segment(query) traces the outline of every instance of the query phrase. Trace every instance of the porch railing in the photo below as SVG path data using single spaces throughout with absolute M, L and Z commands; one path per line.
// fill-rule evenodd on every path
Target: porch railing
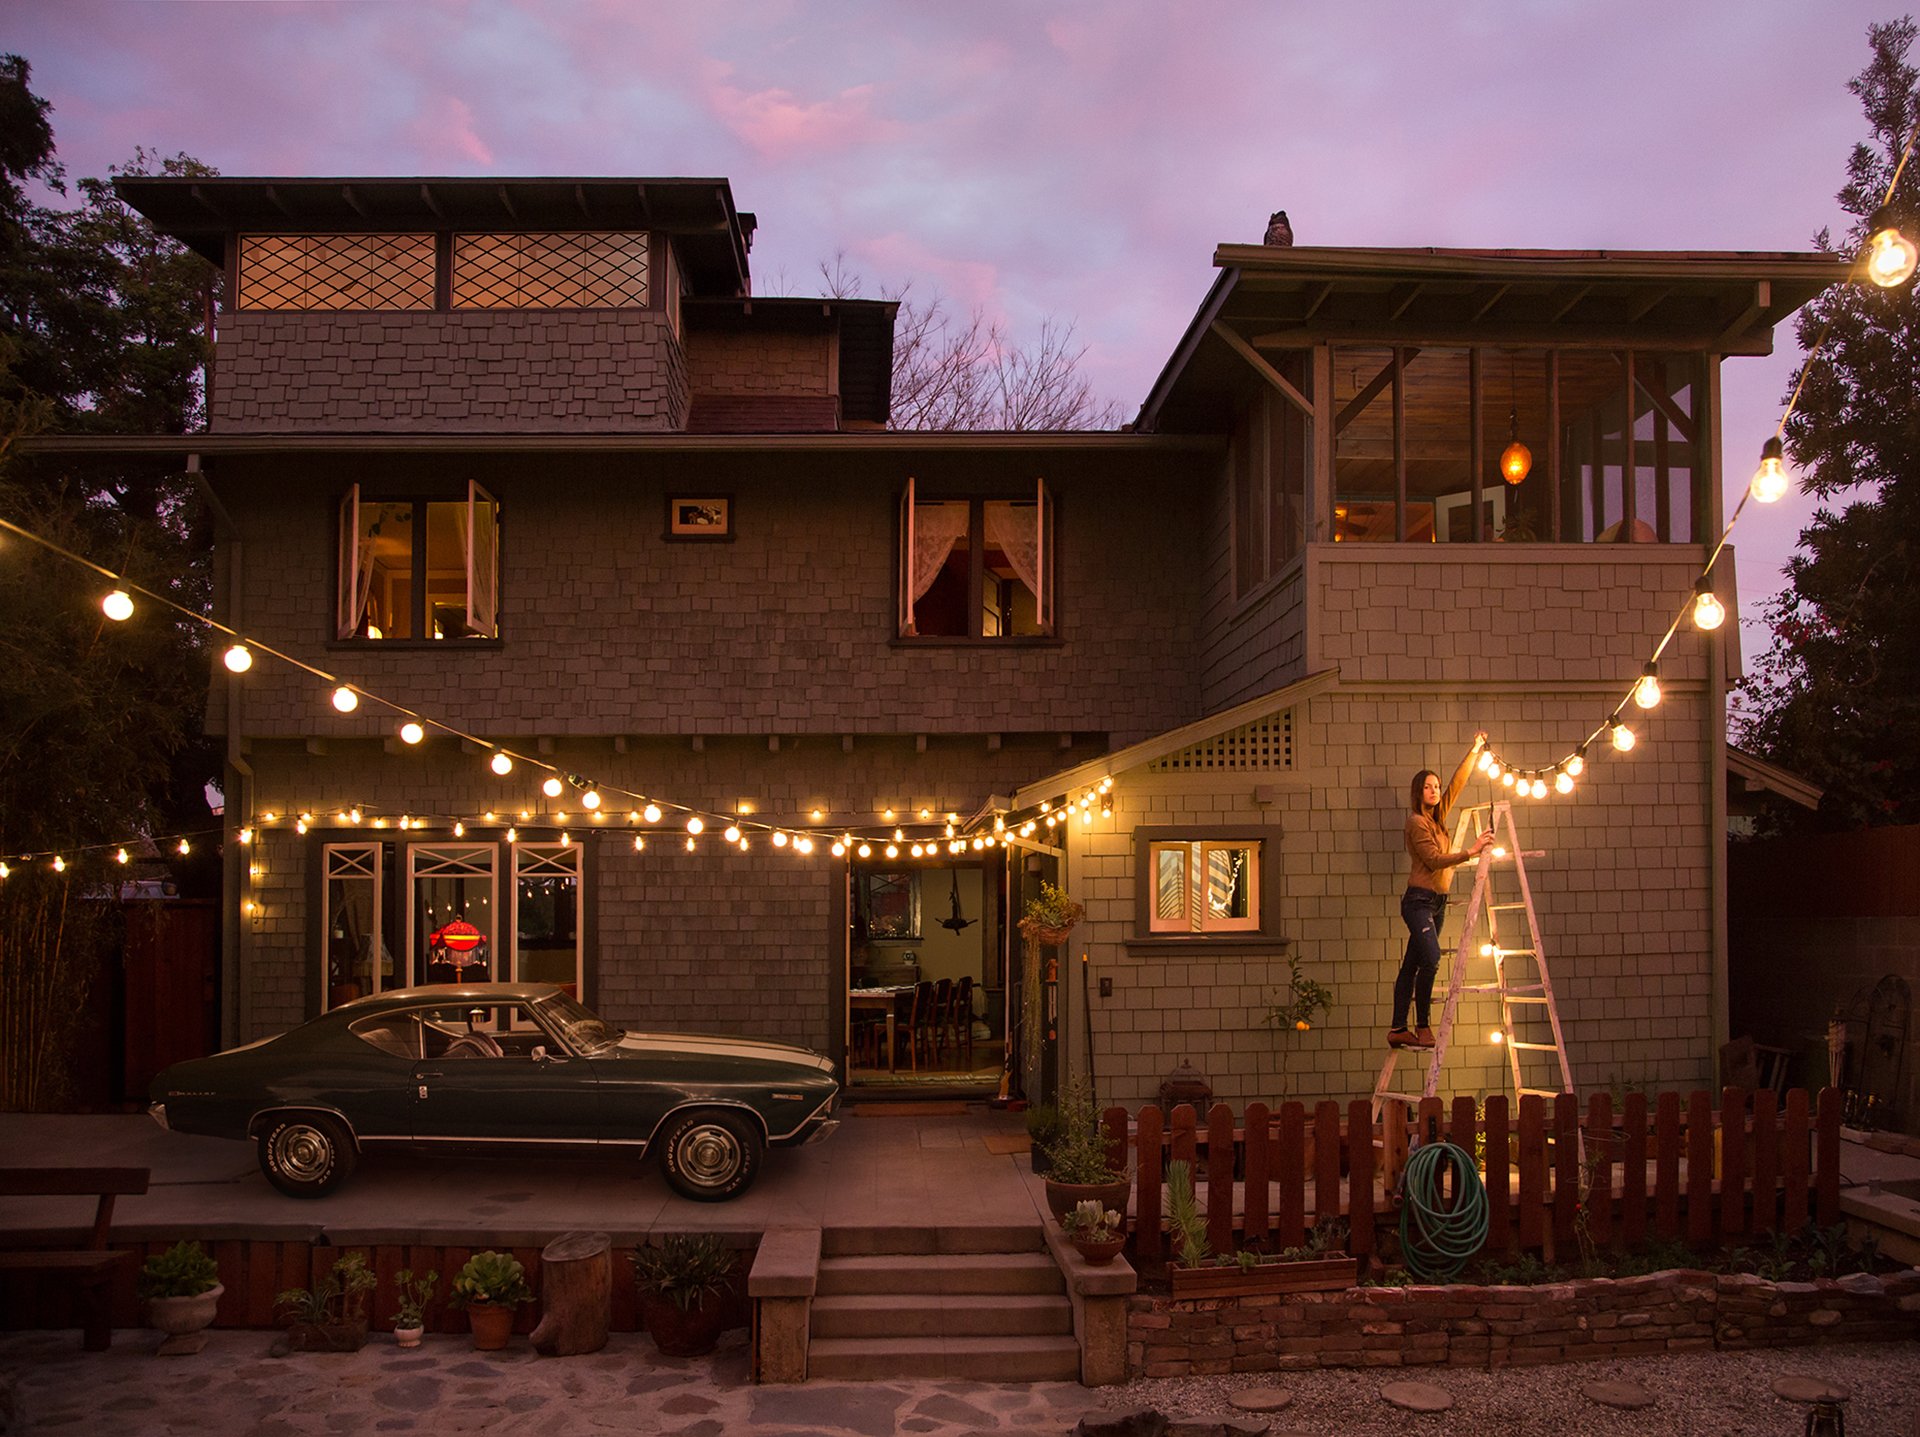
M 1633 1247 L 1657 1238 L 1705 1245 L 1838 1222 L 1841 1093 L 1828 1087 L 1811 1102 L 1807 1092 L 1727 1088 L 1716 1107 L 1711 1093 L 1628 1094 L 1618 1114 L 1608 1093 L 1594 1093 L 1583 1105 L 1574 1094 L 1523 1097 L 1514 1116 L 1508 1097 L 1425 1099 L 1414 1115 L 1393 1103 L 1375 1125 L 1369 1101 L 1302 1103 L 1248 1104 L 1239 1121 L 1224 1102 L 1209 1107 L 1203 1122 L 1192 1106 L 1107 1109 L 1101 1116 L 1111 1164 L 1133 1169 L 1133 1254 L 1149 1268 L 1166 1260 L 1163 1184 L 1168 1161 L 1186 1160 L 1206 1214 L 1208 1242 L 1217 1253 L 1242 1245 L 1275 1248 L 1301 1245 L 1314 1222 L 1339 1216 L 1350 1222 L 1350 1252 L 1367 1258 L 1374 1253 L 1376 1220 L 1388 1215 L 1411 1141 L 1441 1137 L 1476 1156 L 1489 1197 L 1488 1253 L 1571 1251 L 1582 1208 L 1587 1238 L 1599 1245 Z

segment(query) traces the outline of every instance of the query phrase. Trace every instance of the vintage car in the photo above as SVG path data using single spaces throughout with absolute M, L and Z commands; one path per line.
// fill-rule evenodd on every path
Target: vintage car
M 448 1153 L 528 1148 L 577 1154 L 656 1153 L 666 1182 L 686 1198 L 713 1202 L 737 1196 L 755 1179 L 765 1148 L 795 1146 L 828 1136 L 840 1093 L 830 1060 L 805 1049 L 746 1038 L 629 1033 L 608 1024 L 561 988 L 535 984 L 472 984 L 399 988 L 347 1003 L 285 1034 L 167 1068 L 152 1083 L 151 1116 L 173 1131 L 255 1141 L 264 1175 L 284 1194 L 312 1198 L 330 1192 L 350 1174 L 361 1150 L 387 1146 Z

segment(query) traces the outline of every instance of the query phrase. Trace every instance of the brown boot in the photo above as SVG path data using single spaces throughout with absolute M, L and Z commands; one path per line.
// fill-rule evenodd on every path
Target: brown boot
M 1432 1049 L 1436 1047 L 1436 1040 L 1432 1031 L 1429 1027 L 1421 1026 L 1417 1030 L 1411 1046 L 1421 1049 Z
M 1418 1046 L 1414 1034 L 1410 1029 L 1402 1027 L 1389 1030 L 1386 1041 L 1389 1047 L 1397 1049 Z

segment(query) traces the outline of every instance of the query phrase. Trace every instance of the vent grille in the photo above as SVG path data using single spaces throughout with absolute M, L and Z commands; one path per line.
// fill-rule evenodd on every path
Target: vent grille
M 1292 709 L 1254 721 L 1149 763 L 1145 768 L 1152 773 L 1253 772 L 1291 771 L 1293 767 L 1293 713 Z
M 251 310 L 431 310 L 435 302 L 435 247 L 432 235 L 408 234 L 243 235 L 240 242 L 239 308 Z
M 648 236 L 643 232 L 510 233 L 456 235 L 453 261 L 452 300 L 454 308 L 529 309 L 646 307 L 649 295 Z

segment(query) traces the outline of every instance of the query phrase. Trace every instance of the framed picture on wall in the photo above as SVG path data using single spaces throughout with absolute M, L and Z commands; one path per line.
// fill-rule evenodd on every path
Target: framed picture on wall
M 733 536 L 733 520 L 730 496 L 703 495 L 699 496 L 669 496 L 667 500 L 667 538 L 671 540 L 731 540 Z

